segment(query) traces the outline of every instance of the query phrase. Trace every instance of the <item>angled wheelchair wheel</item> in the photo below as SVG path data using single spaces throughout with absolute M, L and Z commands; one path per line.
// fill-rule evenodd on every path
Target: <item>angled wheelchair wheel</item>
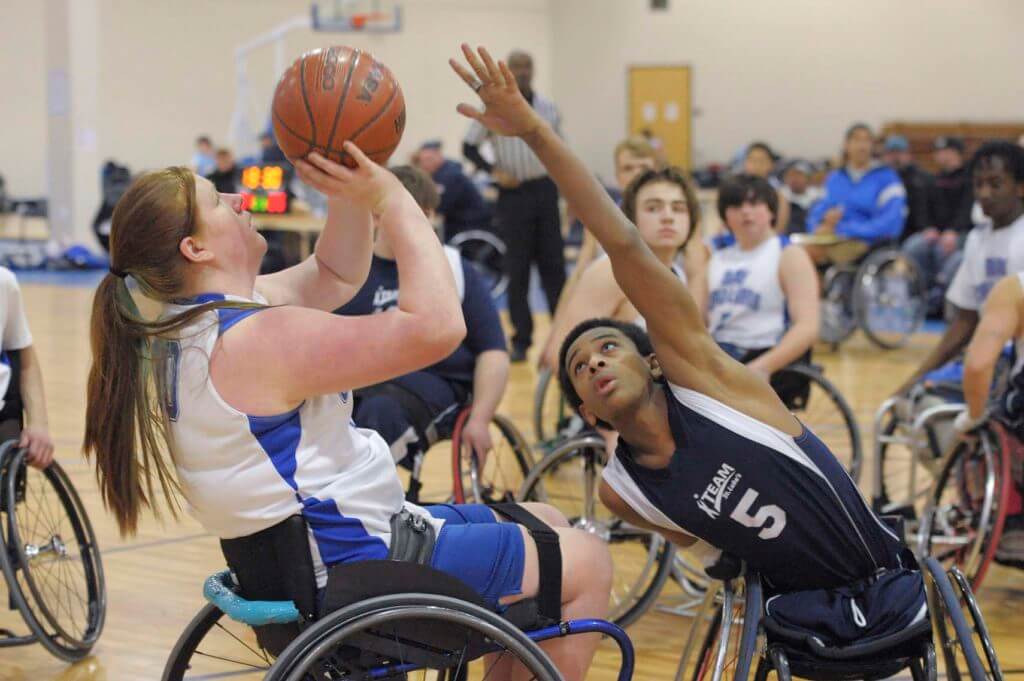
M 1006 502 L 1010 497 L 1013 480 L 1010 468 L 1010 460 L 1003 447 L 1006 434 L 1000 425 L 992 423 L 980 429 L 975 437 L 960 442 L 945 463 L 934 487 L 931 501 L 921 528 L 921 539 L 925 554 L 933 556 L 948 567 L 957 566 L 970 582 L 972 590 L 979 589 L 998 548 L 1006 519 Z
M 55 462 L 42 472 L 25 464 L 26 451 L 17 449 L 12 440 L 0 448 L 3 522 L 0 531 L 5 549 L 0 552 L 0 561 L 12 599 L 32 632 L 47 650 L 64 660 L 74 661 L 88 654 L 101 633 L 105 617 L 106 599 L 104 577 L 95 535 L 81 501 L 62 468 Z
M 758 628 L 761 606 L 759 588 L 748 590 L 743 580 L 733 580 L 727 583 L 716 582 L 709 590 L 700 610 L 691 622 L 691 627 L 677 671 L 676 678 L 692 681 L 720 681 L 725 678 L 734 681 L 746 681 L 750 676 L 753 661 L 758 643 Z M 757 613 L 752 617 L 747 617 L 746 612 Z
M 851 408 L 840 392 L 821 372 L 815 365 L 795 364 L 775 372 L 771 378 L 771 384 L 785 404 L 795 413 L 808 428 L 824 442 L 848 472 L 855 483 L 859 481 L 863 454 L 859 426 Z
M 168 659 L 160 681 L 198 681 L 202 679 L 225 678 L 253 681 L 263 679 L 273 662 L 273 657 L 259 646 L 252 628 L 233 621 L 214 605 L 206 604 L 192 620 L 178 639 Z
M 562 677 L 545 653 L 525 634 L 497 615 L 475 605 L 449 597 L 421 594 L 398 594 L 369 599 L 329 614 L 307 629 L 284 650 L 266 677 L 266 681 L 303 681 L 310 679 L 375 678 L 422 679 L 449 678 L 487 678 L 502 676 L 499 670 L 517 664 L 525 668 L 526 677 L 540 681 L 556 681 Z
M 853 294 L 856 278 L 856 271 L 851 267 L 837 265 L 829 268 L 825 274 L 822 289 L 820 341 L 836 346 L 846 340 L 857 329 L 857 319 L 853 304 Z
M 452 437 L 452 452 L 453 496 L 456 503 L 505 503 L 515 501 L 517 492 L 534 464 L 531 448 L 511 421 L 502 415 L 496 415 L 491 419 L 490 430 L 493 448 L 482 464 L 463 442 L 462 431 L 470 412 L 467 407 L 457 418 Z
M 965 575 L 955 565 L 948 572 L 962 608 L 966 610 L 969 616 L 975 645 L 983 651 L 988 675 L 992 678 L 1001 681 L 1003 676 L 991 637 L 972 589 Z
M 928 606 L 938 648 L 944 657 L 946 677 L 952 681 L 957 681 L 965 675 L 972 681 L 1003 681 L 998 664 L 988 669 L 979 656 L 975 643 L 974 630 L 968 622 L 963 610 L 964 604 L 954 588 L 943 566 L 935 558 L 929 557 L 924 560 Z
M 509 281 L 505 266 L 506 245 L 503 240 L 490 231 L 479 229 L 462 231 L 455 235 L 449 240 L 448 245 L 458 250 L 463 258 L 474 264 L 486 280 L 493 298 L 497 298 L 506 292 Z
M 860 265 L 856 274 L 853 300 L 857 323 L 872 342 L 883 348 L 890 349 L 901 347 L 923 326 L 926 313 L 927 293 L 923 277 L 914 263 L 897 249 L 886 248 L 870 253 Z
M 562 394 L 556 374 L 549 369 L 544 369 L 539 372 L 534 396 L 533 417 L 534 432 L 537 440 L 542 446 L 580 434 L 587 427 L 581 417 L 574 412 Z
M 559 509 L 569 520 L 572 526 L 598 536 L 608 544 L 614 564 L 614 577 L 608 618 L 623 628 L 630 625 L 653 605 L 673 567 L 674 547 L 659 534 L 635 527 L 619 519 L 601 503 L 597 493 L 606 459 L 604 439 L 595 434 L 588 434 L 564 442 L 531 469 L 516 499 L 545 502 Z

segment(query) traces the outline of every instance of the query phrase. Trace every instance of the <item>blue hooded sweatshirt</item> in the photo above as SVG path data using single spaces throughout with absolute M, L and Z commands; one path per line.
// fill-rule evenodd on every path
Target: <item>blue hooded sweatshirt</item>
M 813 232 L 829 209 L 840 206 L 844 209 L 843 215 L 836 227 L 836 234 L 873 244 L 880 241 L 898 239 L 903 229 L 907 210 L 906 201 L 906 192 L 897 173 L 887 166 L 875 165 L 855 181 L 846 168 L 834 171 L 826 178 L 824 198 L 815 204 L 808 213 L 806 227 L 808 232 Z

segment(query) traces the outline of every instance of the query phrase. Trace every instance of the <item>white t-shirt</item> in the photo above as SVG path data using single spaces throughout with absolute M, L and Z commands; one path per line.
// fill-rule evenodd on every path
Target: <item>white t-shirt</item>
M 989 292 L 999 279 L 1009 274 L 1024 271 L 1024 215 L 1008 226 L 995 230 L 990 223 L 976 226 L 968 235 L 964 249 L 963 260 L 947 291 L 946 299 L 961 309 L 980 311 Z
M 0 267 L 0 327 L 3 331 L 0 341 L 0 350 L 5 351 L 23 349 L 32 345 L 32 338 L 23 307 L 20 290 L 14 274 L 8 268 Z M 7 393 L 11 376 L 11 370 L 5 357 L 0 363 L 0 410 L 4 404 L 4 397 Z

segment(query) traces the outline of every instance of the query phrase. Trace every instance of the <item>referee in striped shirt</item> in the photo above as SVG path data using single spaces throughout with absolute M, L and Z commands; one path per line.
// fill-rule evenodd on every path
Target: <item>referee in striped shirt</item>
M 506 267 L 509 277 L 508 300 L 509 311 L 514 330 L 510 352 L 511 362 L 522 362 L 532 341 L 533 321 L 528 299 L 531 263 L 536 262 L 549 311 L 553 313 L 565 281 L 565 267 L 557 188 L 536 156 L 522 139 L 494 135 L 474 120 L 464 140 L 463 153 L 469 161 L 492 175 L 499 188 L 497 207 L 498 224 L 507 246 Z M 536 111 L 560 134 L 560 115 L 553 102 L 539 95 L 532 90 L 533 62 L 531 55 L 521 51 L 513 51 L 507 62 L 523 95 Z M 486 139 L 491 140 L 495 154 L 495 164 L 488 163 L 480 154 L 479 146 Z

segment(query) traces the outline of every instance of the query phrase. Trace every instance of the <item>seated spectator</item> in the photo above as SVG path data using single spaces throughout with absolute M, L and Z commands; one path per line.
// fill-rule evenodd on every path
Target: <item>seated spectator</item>
M 460 232 L 472 229 L 490 229 L 493 218 L 491 211 L 474 182 L 466 175 L 461 164 L 444 156 L 442 152 L 442 143 L 438 140 L 432 140 L 424 143 L 416 153 L 415 165 L 430 175 L 439 188 L 440 194 L 440 202 L 437 211 L 443 218 L 444 229 L 443 234 L 446 242 Z
M 934 159 L 940 170 L 929 193 L 928 210 L 929 223 L 924 230 L 908 239 L 904 245 L 904 252 L 915 261 L 922 273 L 929 290 L 929 312 L 933 315 L 941 315 L 944 292 L 956 271 L 960 261 L 962 243 L 972 225 L 972 206 L 974 201 L 969 174 L 965 164 L 963 141 L 955 137 L 938 137 L 934 143 Z
M 863 242 L 865 249 L 880 242 L 898 239 L 903 229 L 906 205 L 906 192 L 895 171 L 872 159 L 873 132 L 866 124 L 856 123 L 847 130 L 844 141 L 842 167 L 830 173 L 825 181 L 825 197 L 810 210 L 807 219 L 807 231 L 816 234 L 831 234 Z M 817 263 L 828 262 L 824 249 L 812 247 L 807 249 Z
M 465 441 L 482 459 L 492 447 L 489 424 L 504 393 L 508 377 L 509 357 L 499 317 L 486 283 L 470 263 L 463 261 L 456 250 L 445 247 L 461 298 L 467 333 L 462 343 L 451 355 L 434 365 L 380 384 L 356 390 L 353 420 L 357 426 L 377 431 L 388 443 L 395 460 L 411 467 L 429 446 L 432 433 L 450 430 L 460 407 L 472 397 L 472 410 L 462 434 Z M 391 244 L 378 229 L 369 276 L 354 298 L 334 312 L 344 315 L 365 315 L 378 313 L 396 305 L 399 294 L 399 273 Z M 435 184 L 424 171 L 408 166 L 392 169 L 429 218 L 440 202 Z
M 907 205 L 908 211 L 901 240 L 905 242 L 909 237 L 923 231 L 932 225 L 929 209 L 930 194 L 934 180 L 931 174 L 923 170 L 914 162 L 907 139 L 901 135 L 890 135 L 885 141 L 883 153 L 885 163 L 898 173 L 907 193 Z
M 777 192 L 775 216 L 774 224 L 780 232 L 788 226 L 790 218 L 790 208 L 788 202 L 779 190 L 779 182 L 772 176 L 779 157 L 767 143 L 756 141 L 749 144 L 746 149 L 743 162 L 743 174 L 764 178 Z
M 16 439 L 19 447 L 27 449 L 27 462 L 38 468 L 46 468 L 53 459 L 54 445 L 49 432 L 41 369 L 25 314 L 20 291 L 16 278 L 10 270 L 0 266 L 0 331 L 0 415 L 0 442 Z
M 268 130 L 262 133 L 259 138 L 261 150 L 260 153 L 260 160 L 262 163 L 275 164 L 288 163 L 288 159 L 278 145 L 272 132 Z
M 808 254 L 800 247 L 789 244 L 788 236 L 777 234 L 774 225 L 776 192 L 764 178 L 744 174 L 729 179 L 719 188 L 718 211 L 728 232 L 713 239 L 711 259 L 707 267 L 707 301 L 702 301 L 709 331 L 714 339 L 730 356 L 746 364 L 766 378 L 808 353 L 818 337 L 820 309 L 817 275 Z
M 814 171 L 810 163 L 801 159 L 795 159 L 787 164 L 782 176 L 784 182 L 778 189 L 779 195 L 786 200 L 789 206 L 790 215 L 788 224 L 778 226 L 777 231 L 787 234 L 802 233 L 806 230 L 806 220 L 808 212 L 814 204 L 824 196 L 824 191 L 821 186 L 812 184 L 811 181 Z
M 215 159 L 216 161 L 216 166 L 215 170 L 206 176 L 214 185 L 217 191 L 221 193 L 232 194 L 238 193 L 239 169 L 236 164 L 231 150 L 227 148 L 221 148 L 216 151 Z
M 216 165 L 212 142 L 209 136 L 201 135 L 195 139 L 195 152 L 192 157 L 190 164 L 191 168 L 195 173 L 205 176 L 214 171 Z
M 905 395 L 923 378 L 959 355 L 966 346 L 978 324 L 979 313 L 994 285 L 1004 276 L 1024 271 L 1024 149 L 1010 142 L 999 141 L 985 144 L 976 152 L 970 166 L 974 193 L 990 221 L 971 229 L 965 244 L 962 261 L 946 293 L 946 299 L 953 311 L 952 319 L 938 344 L 897 391 L 896 395 Z

